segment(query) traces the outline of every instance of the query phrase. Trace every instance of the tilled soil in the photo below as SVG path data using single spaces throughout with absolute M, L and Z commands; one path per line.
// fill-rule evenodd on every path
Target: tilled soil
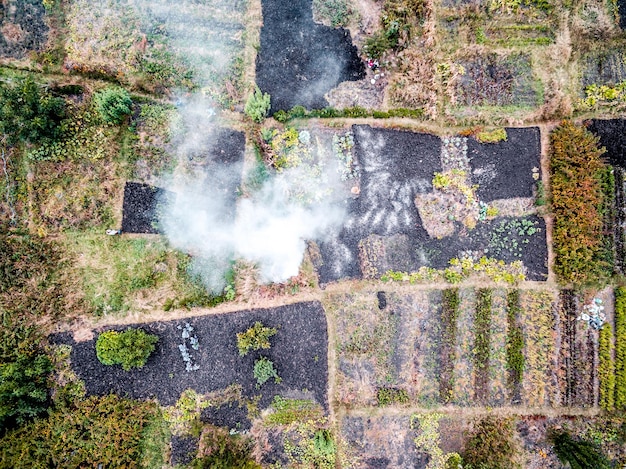
M 186 320 L 148 323 L 135 325 L 160 337 L 155 350 L 143 368 L 124 372 L 120 366 L 105 366 L 98 361 L 95 351 L 95 339 L 77 343 L 66 333 L 52 337 L 52 342 L 72 345 L 71 360 L 72 368 L 84 382 L 88 394 L 102 395 L 114 393 L 139 399 L 156 398 L 164 405 L 173 405 L 183 391 L 190 388 L 204 394 L 224 389 L 233 384 L 241 384 L 243 397 L 250 398 L 260 395 L 260 406 L 266 407 L 276 394 L 296 393 L 309 395 L 327 409 L 327 327 L 323 308 L 318 302 L 308 302 L 268 309 L 251 310 L 219 315 L 190 318 Z M 261 321 L 264 325 L 278 328 L 278 333 L 271 339 L 272 349 L 248 353 L 246 357 L 239 357 L 235 335 L 253 325 L 255 321 Z M 190 324 L 199 342 L 199 350 L 194 350 L 187 344 L 193 363 L 200 367 L 195 371 L 186 371 L 178 346 L 184 343 L 179 327 L 186 322 Z M 272 379 L 259 388 L 253 375 L 254 362 L 261 356 L 266 356 L 273 362 L 282 381 L 279 385 Z M 206 420 L 229 425 L 232 421 L 217 411 L 214 415 L 205 415 Z

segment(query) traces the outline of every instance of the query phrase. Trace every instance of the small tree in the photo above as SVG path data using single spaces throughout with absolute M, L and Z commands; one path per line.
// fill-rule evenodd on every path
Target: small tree
M 575 439 L 567 432 L 558 430 L 554 430 L 549 433 L 549 438 L 553 444 L 555 452 L 562 463 L 565 464 L 569 463 L 572 469 L 609 469 L 611 466 L 609 462 L 597 447 L 592 442 L 580 439 Z
M 237 333 L 237 345 L 240 356 L 244 356 L 252 350 L 267 349 L 271 348 L 269 338 L 276 334 L 277 329 L 264 326 L 261 322 L 257 321 L 252 327 L 241 333 Z
M 245 105 L 244 111 L 247 116 L 251 118 L 254 122 L 261 123 L 267 115 L 270 109 L 270 95 L 267 93 L 262 93 L 258 86 L 257 86 L 252 94 L 248 98 Z
M 272 361 L 265 357 L 260 357 L 255 363 L 254 367 L 253 374 L 257 381 L 258 386 L 261 386 L 271 378 L 274 378 L 275 383 L 279 384 L 282 380 L 278 375 L 276 370 Z
M 93 99 L 98 113 L 105 122 L 115 124 L 120 124 L 132 111 L 132 101 L 128 92 L 124 89 L 120 87 L 109 87 L 95 93 Z
M 0 434 L 4 428 L 13 426 L 15 424 L 22 424 L 44 412 L 48 406 L 48 398 L 47 379 L 53 368 L 50 360 L 45 354 L 27 355 L 20 353 L 14 361 L 0 364 Z
M 159 341 L 158 336 L 149 334 L 140 329 L 129 329 L 123 332 L 111 331 L 105 332 L 99 335 L 96 344 L 96 350 L 97 356 L 100 362 L 106 365 L 113 365 L 120 364 L 125 371 L 129 371 L 133 367 L 140 368 L 144 366 L 148 358 L 155 348 L 155 344 Z

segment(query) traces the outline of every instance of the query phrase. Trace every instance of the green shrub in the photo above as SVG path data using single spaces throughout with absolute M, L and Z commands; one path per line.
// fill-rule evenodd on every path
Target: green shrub
M 596 445 L 589 441 L 581 439 L 575 439 L 568 433 L 564 431 L 553 431 L 549 433 L 549 438 L 554 446 L 554 450 L 562 464 L 569 464 L 572 469 L 608 469 L 612 466 Z
M 266 93 L 262 93 L 258 86 L 257 86 L 252 94 L 251 93 L 247 100 L 244 109 L 245 114 L 256 123 L 261 123 L 267 115 L 271 107 L 270 100 L 270 95 Z
M 612 268 L 603 258 L 605 253 L 605 243 L 603 231 L 603 217 L 600 211 L 603 201 L 602 176 L 605 166 L 601 156 L 605 150 L 599 148 L 597 138 L 586 129 L 566 120 L 550 134 L 552 148 L 550 163 L 552 207 L 554 215 L 553 241 L 556 258 L 554 269 L 561 283 L 579 285 L 602 282 L 610 276 Z
M 266 383 L 270 378 L 274 378 L 275 383 L 279 384 L 282 380 L 278 375 L 276 370 L 272 361 L 265 357 L 262 357 L 255 361 L 253 373 L 254 376 L 257 381 L 257 385 L 260 386 Z
M 93 396 L 81 399 L 68 406 L 61 406 L 51 411 L 47 418 L 38 420 L 5 435 L 0 441 L 0 469 L 26 469 L 50 467 L 60 468 L 99 467 L 135 468 L 148 467 L 142 463 L 147 427 L 161 417 L 156 402 L 134 401 L 112 395 L 102 397 Z M 165 449 L 166 439 L 161 439 L 161 451 Z M 157 447 L 150 451 L 158 451 Z
M 45 412 L 49 404 L 48 391 L 48 378 L 53 369 L 52 363 L 46 355 L 41 353 L 29 354 L 19 353 L 16 359 L 0 364 L 0 434 L 7 428 L 17 425 L 21 425 Z
M 261 322 L 257 321 L 252 327 L 241 333 L 237 333 L 237 346 L 240 356 L 244 356 L 250 352 L 262 349 L 269 349 L 271 345 L 269 339 L 277 333 L 277 329 L 264 326 Z
M 124 89 L 120 87 L 110 87 L 99 91 L 94 94 L 93 99 L 96 109 L 101 118 L 107 123 L 114 124 L 121 124 L 127 116 L 132 112 L 132 101 L 128 92 Z
M 410 401 L 408 392 L 404 389 L 388 387 L 377 388 L 377 402 L 378 406 L 384 406 L 398 404 L 406 404 Z
M 146 364 L 148 358 L 155 348 L 155 345 L 159 340 L 156 335 L 151 335 L 140 329 L 128 329 L 124 332 L 108 331 L 100 334 L 96 343 L 96 352 L 99 361 L 106 365 L 113 365 L 120 364 L 125 371 L 129 371 L 132 367 L 141 368 Z
M 41 143 L 47 140 L 53 140 L 59 136 L 61 123 L 66 114 L 66 107 L 64 99 L 52 96 L 33 80 L 30 75 L 16 84 L 0 83 L 0 134 L 4 136 L 8 145 L 13 145 L 19 142 Z
M 488 416 L 479 421 L 466 442 L 462 457 L 465 469 L 512 469 L 520 466 L 515 462 L 518 450 L 514 442 L 514 431 L 512 419 L 499 418 L 492 416 Z
M 495 143 L 507 140 L 507 134 L 505 128 L 500 128 L 489 131 L 482 131 L 477 134 L 476 137 L 477 140 L 482 143 Z
M 615 407 L 621 410 L 626 409 L 626 288 L 620 287 L 615 289 L 615 382 Z
M 613 351 L 613 336 L 612 329 L 610 324 L 605 324 L 599 333 L 599 356 L 598 375 L 600 386 L 600 398 L 599 403 L 602 408 L 611 411 L 614 407 L 615 383 L 615 364 L 612 353 Z
M 201 447 L 205 449 L 205 453 L 210 453 L 194 460 L 191 467 L 195 469 L 261 469 L 261 466 L 252 459 L 251 454 L 253 448 L 253 444 L 251 440 L 240 435 L 231 435 L 227 429 L 206 425 L 202 434 L 200 442 Z

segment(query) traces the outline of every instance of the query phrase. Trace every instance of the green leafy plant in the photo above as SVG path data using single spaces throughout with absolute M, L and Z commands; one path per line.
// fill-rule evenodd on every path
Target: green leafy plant
M 464 450 L 461 455 L 464 463 L 464 468 L 471 469 L 498 469 L 509 468 L 511 469 L 520 467 L 516 460 L 518 449 L 514 441 L 514 431 L 512 419 L 499 418 L 494 416 L 487 416 L 476 423 L 473 430 L 465 444 Z
M 604 325 L 599 334 L 599 346 L 598 344 L 599 355 L 598 376 L 600 387 L 600 398 L 599 403 L 602 408 L 609 411 L 613 410 L 615 401 L 615 386 L 616 382 L 615 371 L 615 362 L 613 358 L 613 336 L 611 323 Z
M 241 333 L 237 333 L 237 347 L 239 351 L 239 356 L 246 356 L 250 351 L 254 351 L 262 349 L 269 349 L 271 345 L 269 339 L 277 333 L 277 329 L 264 326 L 261 322 L 257 321 L 252 327 Z
M 260 386 L 266 383 L 270 378 L 274 378 L 275 383 L 278 384 L 282 381 L 277 372 L 272 361 L 266 357 L 262 357 L 255 361 L 253 372 L 254 377 L 257 381 L 257 386 Z
M 0 432 L 15 425 L 21 425 L 45 412 L 49 404 L 47 380 L 53 368 L 50 360 L 44 353 L 26 354 L 20 351 L 15 359 L 5 363 L 0 363 Z
M 132 100 L 128 92 L 124 89 L 120 87 L 110 87 L 99 91 L 94 94 L 93 99 L 94 104 L 97 111 L 100 116 L 105 122 L 113 124 L 121 124 L 127 116 L 132 112 Z
M 271 99 L 269 93 L 262 93 L 258 86 L 257 86 L 252 94 L 249 95 L 244 108 L 244 113 L 256 123 L 261 123 L 267 115 L 270 109 L 270 103 Z
M 505 128 L 497 128 L 499 129 L 494 129 L 490 131 L 482 131 L 477 134 L 476 137 L 477 140 L 482 143 L 496 143 L 507 140 L 507 134 Z
M 132 367 L 141 368 L 146 364 L 148 358 L 155 348 L 155 345 L 159 340 L 158 336 L 149 334 L 140 329 L 128 329 L 124 332 L 110 331 L 104 332 L 99 335 L 96 344 L 96 351 L 98 360 L 105 365 L 113 365 L 120 364 L 125 371 L 129 371 Z
M 52 410 L 47 418 L 39 419 L 27 425 L 6 434 L 0 441 L 0 468 L 23 469 L 46 467 L 63 467 L 67 468 L 90 467 L 125 467 L 129 468 L 148 467 L 143 460 L 146 451 L 147 437 L 151 439 L 149 452 L 151 461 L 159 458 L 153 452 L 164 451 L 169 439 L 164 435 L 158 437 L 153 433 L 147 434 L 148 427 L 162 418 L 156 403 L 151 401 L 135 401 L 121 398 L 113 394 L 102 397 L 93 396 L 77 400 L 70 405 L 58 407 Z
M 619 287 L 614 290 L 615 296 L 615 392 L 615 407 L 618 409 L 626 409 L 626 288 Z
M 572 437 L 570 433 L 560 430 L 554 430 L 549 433 L 549 438 L 554 446 L 554 450 L 562 464 L 569 464 L 572 469 L 608 469 L 612 466 L 596 445 L 589 441 L 582 439 L 576 439 Z
M 510 290 L 507 294 L 507 328 L 506 351 L 506 366 L 509 373 L 509 386 L 512 388 L 520 384 L 522 380 L 525 365 L 524 348 L 524 338 L 522 329 L 519 321 L 519 317 L 521 313 L 520 302 L 520 294 L 519 290 Z
M 378 406 L 385 406 L 390 405 L 399 404 L 403 405 L 409 403 L 409 394 L 405 389 L 388 387 L 377 388 L 377 402 Z
M 0 135 L 4 136 L 8 145 L 13 145 L 19 142 L 40 143 L 57 138 L 60 133 L 60 125 L 66 114 L 66 107 L 64 99 L 53 96 L 47 92 L 28 75 L 25 79 L 19 80 L 17 84 L 0 83 Z

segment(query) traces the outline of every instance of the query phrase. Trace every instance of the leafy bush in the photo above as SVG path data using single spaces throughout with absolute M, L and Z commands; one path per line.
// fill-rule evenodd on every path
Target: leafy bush
M 615 289 L 615 376 L 615 406 L 619 409 L 626 409 L 626 288 L 620 287 Z
M 601 281 L 610 275 L 612 268 L 603 258 L 604 250 L 603 218 L 598 208 L 603 204 L 602 175 L 605 165 L 601 159 L 604 149 L 598 148 L 598 139 L 583 127 L 565 121 L 551 133 L 552 152 L 550 160 L 552 208 L 555 216 L 553 236 L 555 255 L 555 270 L 561 283 L 580 285 Z
M 124 332 L 108 331 L 100 334 L 96 343 L 96 352 L 99 361 L 106 365 L 113 365 L 120 364 L 125 371 L 129 371 L 133 367 L 140 368 L 144 366 L 148 358 L 155 348 L 155 345 L 159 340 L 156 335 L 151 335 L 140 329 L 128 329 Z
M 48 378 L 53 368 L 51 361 L 44 353 L 28 354 L 19 353 L 16 359 L 0 364 L 0 433 L 5 429 L 16 425 L 21 425 L 45 412 L 49 403 L 47 384 Z
M 514 432 L 512 420 L 488 416 L 479 421 L 476 425 L 472 433 L 466 442 L 464 450 L 462 454 L 465 469 L 512 469 L 520 466 L 515 461 L 518 450 L 514 442 Z
M 193 461 L 192 468 L 197 469 L 261 469 L 261 466 L 251 458 L 251 454 L 253 445 L 250 440 L 239 435 L 230 435 L 227 429 L 211 426 L 207 426 L 201 437 L 200 444 L 205 454 Z
M 40 85 L 36 84 L 30 75 L 16 84 L 0 83 L 0 134 L 5 135 L 7 145 L 13 145 L 19 142 L 40 143 L 44 141 L 54 139 L 59 135 L 61 122 L 65 116 L 65 101 L 61 98 L 54 97 L 43 89 Z
M 476 137 L 477 140 L 482 143 L 495 143 L 507 140 L 507 134 L 505 128 L 500 128 L 489 131 L 482 131 L 477 134 Z
M 589 441 L 581 439 L 575 439 L 568 433 L 564 431 L 553 431 L 549 433 L 549 438 L 554 446 L 555 453 L 563 464 L 569 464 L 572 469 L 608 469 L 612 466 L 596 445 Z
M 615 364 L 612 353 L 613 349 L 612 343 L 613 337 L 612 329 L 610 324 L 605 324 L 599 333 L 599 356 L 598 375 L 600 386 L 600 398 L 599 403 L 602 408 L 611 411 L 614 407 L 615 383 Z
M 98 113 L 105 122 L 113 124 L 121 124 L 127 116 L 132 112 L 132 101 L 128 92 L 124 89 L 120 87 L 110 87 L 99 91 L 94 94 L 93 99 Z
M 408 392 L 404 389 L 387 387 L 377 388 L 377 402 L 378 406 L 383 406 L 397 404 L 407 404 L 409 401 L 409 397 Z
M 267 93 L 262 93 L 258 86 L 257 86 L 252 94 L 247 99 L 244 109 L 245 114 L 255 122 L 260 123 L 265 119 L 270 109 L 270 95 Z
M 271 345 L 269 339 L 276 334 L 277 329 L 264 326 L 261 322 L 257 321 L 252 327 L 241 333 L 237 333 L 237 346 L 240 356 L 244 356 L 250 352 L 262 349 L 269 349 Z
M 114 395 L 101 397 L 93 396 L 81 399 L 68 406 L 61 406 L 53 410 L 46 419 L 40 419 L 17 430 L 7 433 L 0 441 L 0 469 L 26 469 L 48 467 L 76 468 L 83 467 L 124 467 L 129 468 L 150 467 L 141 463 L 144 457 L 145 440 L 148 427 L 161 417 L 156 403 L 124 399 Z M 160 446 L 163 451 L 167 438 L 160 438 Z
M 272 361 L 265 357 L 262 357 L 255 361 L 254 367 L 253 374 L 257 381 L 258 386 L 260 386 L 267 382 L 270 378 L 274 378 L 275 383 L 279 384 L 282 380 L 278 375 L 276 370 Z

